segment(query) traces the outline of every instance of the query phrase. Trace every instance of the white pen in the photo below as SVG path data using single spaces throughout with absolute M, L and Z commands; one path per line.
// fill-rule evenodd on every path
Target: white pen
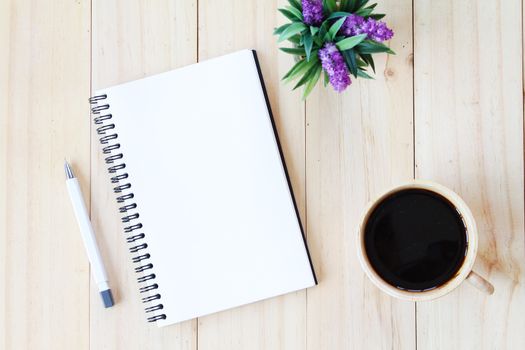
M 83 242 L 86 249 L 94 280 L 102 297 L 103 303 L 106 308 L 110 307 L 114 305 L 113 297 L 108 283 L 108 279 L 96 241 L 94 233 L 83 198 L 79 183 L 70 166 L 66 160 L 64 166 L 66 174 L 66 183 L 69 194 L 77 221 L 79 225 Z

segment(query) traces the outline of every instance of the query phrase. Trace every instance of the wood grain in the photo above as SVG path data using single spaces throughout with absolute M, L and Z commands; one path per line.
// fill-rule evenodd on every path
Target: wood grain
M 475 270 L 495 284 L 494 296 L 487 296 L 466 284 L 442 299 L 429 303 L 418 304 L 418 348 L 425 349 L 525 349 L 525 320 L 522 315 L 525 304 L 524 270 L 523 143 L 521 8 L 520 0 L 480 2 L 475 1 L 439 2 L 415 1 L 415 124 L 417 177 L 437 181 L 453 189 L 464 198 L 476 218 L 480 237 L 479 250 Z
M 118 1 L 112 2 L 94 0 L 93 5 L 92 68 L 93 90 L 136 79 L 149 75 L 162 72 L 195 62 L 197 53 L 197 10 L 195 1 Z M 119 219 L 118 210 L 104 159 L 101 154 L 97 133 L 92 131 L 92 220 L 96 231 L 99 235 L 100 246 L 107 265 L 111 286 L 115 292 L 116 304 L 111 310 L 100 308 L 100 297 L 95 288 L 91 288 L 90 349 L 196 349 L 196 321 L 190 321 L 160 329 L 154 324 L 148 324 L 141 301 L 128 247 L 124 240 L 123 227 Z M 144 123 L 149 122 L 146 116 Z
M 316 88 L 307 102 L 306 111 L 307 122 L 306 126 L 307 212 L 308 241 L 320 282 L 318 286 L 308 290 L 307 339 L 308 349 L 415 349 L 415 313 L 413 304 L 392 299 L 372 285 L 361 270 L 357 259 L 356 242 L 358 218 L 366 203 L 388 187 L 399 182 L 411 179 L 413 174 L 412 111 L 412 47 L 411 12 L 411 1 L 385 1 L 380 4 L 379 13 L 388 13 L 388 22 L 397 31 L 390 45 L 398 54 L 394 56 L 377 55 L 376 68 L 376 80 L 369 81 L 357 80 L 343 94 L 338 95 L 331 89 Z
M 69 158 L 75 167 L 84 192 L 89 203 L 89 124 L 85 99 L 89 91 L 89 3 L 85 1 L 56 1 L 49 3 L 22 1 L 1 1 L 0 6 L 0 138 L 0 278 L 0 349 L 87 349 L 89 342 L 89 267 L 65 186 L 64 157 Z
M 377 55 L 377 75 L 374 81 L 356 80 L 346 93 L 338 95 L 329 88 L 316 88 L 306 104 L 279 79 L 293 63 L 291 57 L 279 52 L 271 29 L 285 21 L 276 9 L 286 4 L 286 0 L 88 1 L 52 1 L 2 0 L 0 8 L 0 349 L 302 349 L 525 349 L 525 319 L 520 315 L 525 306 L 524 170 L 523 165 L 523 6 L 521 0 L 434 2 L 420 0 L 380 1 L 378 7 L 397 34 L 389 44 L 398 54 L 394 56 Z M 160 329 L 146 322 L 109 179 L 89 115 L 87 100 L 90 91 L 179 67 L 243 48 L 257 48 L 284 152 L 320 284 L 314 288 Z M 458 192 L 470 206 L 478 222 L 480 245 L 475 270 L 495 284 L 496 291 L 490 298 L 466 284 L 440 300 L 416 304 L 397 301 L 380 292 L 366 279 L 356 259 L 355 238 L 358 217 L 366 202 L 390 185 L 412 178 L 436 180 Z M 110 310 L 102 309 L 65 188 L 62 164 L 65 156 L 75 165 L 87 201 L 118 305 Z
M 286 1 L 255 1 L 235 0 L 231 1 L 199 0 L 199 59 L 202 60 L 246 48 L 256 49 L 260 63 L 287 165 L 299 210 L 304 222 L 305 214 L 305 175 L 304 106 L 299 93 L 291 92 L 289 86 L 283 86 L 280 82 L 280 78 L 293 63 L 291 57 L 278 54 L 276 41 L 272 34 L 273 28 L 285 21 L 276 9 L 285 5 Z M 199 349 L 306 349 L 306 309 L 305 292 L 301 291 L 199 319 Z

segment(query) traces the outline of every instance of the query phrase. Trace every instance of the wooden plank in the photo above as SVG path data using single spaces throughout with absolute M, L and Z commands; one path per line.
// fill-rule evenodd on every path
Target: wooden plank
M 10 57 L 9 50 L 0 50 L 0 91 L 5 92 L 0 94 L 0 189 L 2 193 L 6 193 L 6 171 L 7 163 L 8 107 L 8 89 L 9 59 Z M 0 280 L 6 282 L 7 278 L 7 229 L 6 225 L 7 219 L 7 195 L 0 195 L 0 222 L 5 224 L 0 224 Z M 0 46 L 7 48 L 10 46 L 10 3 L 4 0 L 0 5 Z M 0 287 L 0 347 L 7 350 L 7 308 L 6 287 Z
M 0 349 L 87 349 L 89 342 L 89 267 L 65 186 L 64 157 L 68 157 L 76 168 L 87 201 L 89 202 L 89 122 L 86 118 L 86 97 L 89 93 L 89 12 L 89 1 L 56 1 L 52 2 L 2 1 L 0 5 L 0 169 L 0 291 Z
M 453 189 L 464 198 L 476 218 L 480 236 L 479 252 L 475 267 L 476 272 L 489 278 L 496 290 L 493 296 L 488 297 L 466 284 L 442 299 L 433 302 L 417 304 L 418 347 L 424 349 L 525 349 L 525 320 L 522 315 L 525 305 L 524 267 L 523 142 L 521 4 L 519 0 L 486 2 L 480 3 L 472 0 L 457 2 L 430 2 L 417 0 L 415 4 L 415 85 L 416 176 L 437 181 Z
M 197 52 L 197 15 L 196 1 L 114 1 L 93 1 L 92 72 L 93 90 L 157 73 L 196 62 Z M 154 324 L 148 324 L 140 298 L 136 276 L 132 269 L 131 257 L 123 236 L 123 228 L 120 222 L 116 203 L 96 133 L 92 131 L 92 219 L 99 236 L 103 256 L 106 260 L 110 281 L 115 293 L 116 305 L 110 310 L 102 309 L 100 298 L 95 288 L 91 288 L 91 331 L 90 344 L 92 349 L 144 349 L 151 348 L 196 349 L 196 321 L 190 321 L 160 329 Z M 143 122 L 149 122 L 146 115 Z
M 394 56 L 376 55 L 376 81 L 357 80 L 340 96 L 330 88 L 317 87 L 309 98 L 306 107 L 307 205 L 308 241 L 319 278 L 319 286 L 308 290 L 307 341 L 309 349 L 415 349 L 415 317 L 414 304 L 395 300 L 380 291 L 366 278 L 358 263 L 355 242 L 359 217 L 366 203 L 390 186 L 411 179 L 413 175 L 413 153 L 412 116 L 413 112 L 412 67 L 412 5 L 411 0 L 380 2 L 378 12 L 388 14 L 386 20 L 396 33 L 389 44 L 398 54 Z
M 272 35 L 273 28 L 285 21 L 276 9 L 285 5 L 286 1 L 253 1 L 199 0 L 199 60 L 217 56 L 245 48 L 252 48 L 257 50 L 284 154 L 300 213 L 304 221 L 305 216 L 304 123 L 304 104 L 300 99 L 300 93 L 290 91 L 290 87 L 281 85 L 280 79 L 293 63 L 291 57 L 279 53 L 275 39 Z M 301 291 L 280 297 L 200 318 L 198 337 L 199 349 L 305 349 L 306 345 L 305 325 L 306 321 L 306 311 L 305 292 Z

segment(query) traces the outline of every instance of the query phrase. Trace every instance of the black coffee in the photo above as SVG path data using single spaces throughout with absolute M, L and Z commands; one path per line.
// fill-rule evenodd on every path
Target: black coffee
M 442 196 L 430 191 L 417 189 L 408 189 L 397 192 L 386 198 L 373 210 L 365 226 L 365 248 L 368 259 L 375 270 L 386 282 L 400 289 L 414 291 L 422 291 L 432 289 L 444 283 L 454 277 L 464 260 L 467 248 L 467 242 L 466 227 L 460 214 L 451 202 Z

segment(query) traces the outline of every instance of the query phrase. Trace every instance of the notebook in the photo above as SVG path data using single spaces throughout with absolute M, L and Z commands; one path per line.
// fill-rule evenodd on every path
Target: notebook
M 308 253 L 255 51 L 244 50 L 164 73 L 97 91 L 90 100 L 95 125 L 116 196 L 134 268 L 138 275 L 138 285 L 148 321 L 164 326 L 313 286 L 317 283 Z

